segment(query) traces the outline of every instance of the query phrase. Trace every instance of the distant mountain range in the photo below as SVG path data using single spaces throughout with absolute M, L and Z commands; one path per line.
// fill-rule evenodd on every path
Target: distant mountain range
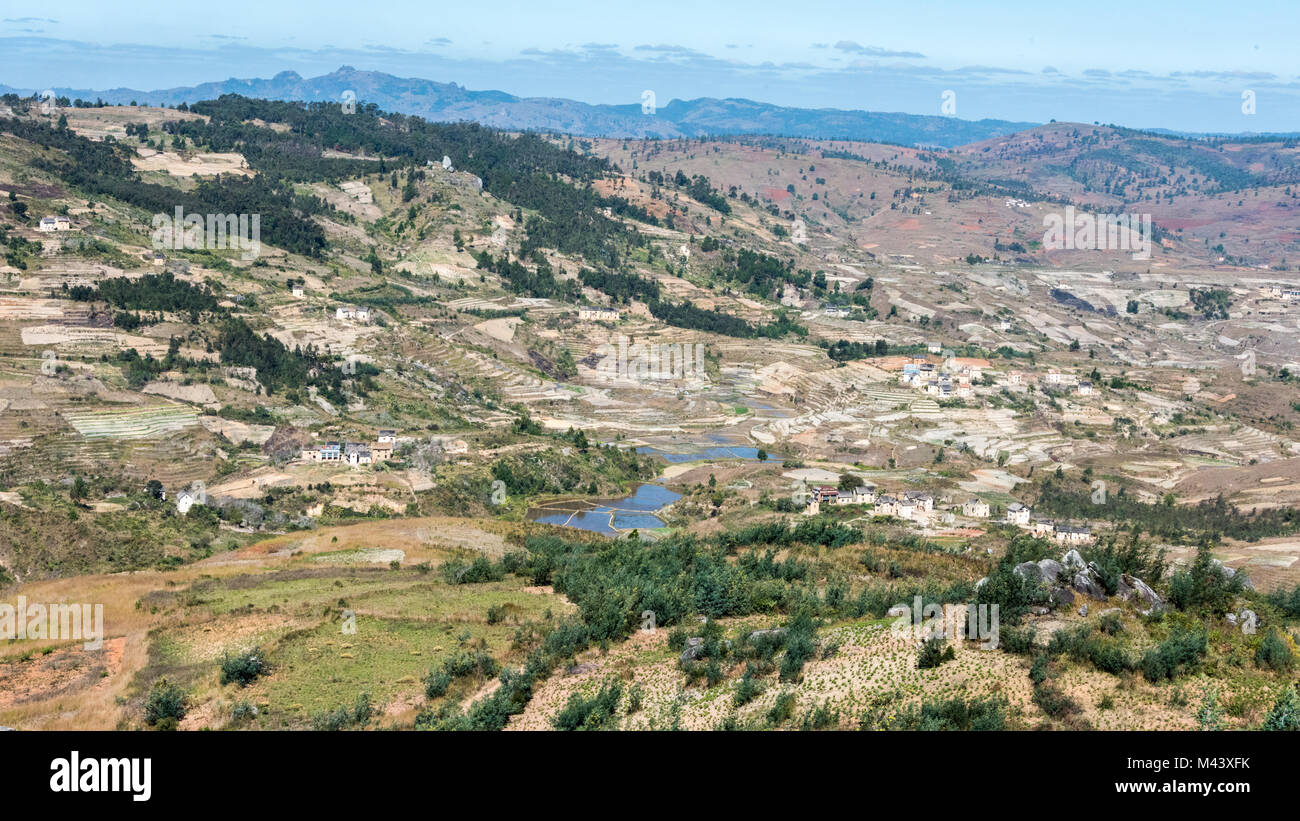
M 54 88 L 56 94 L 74 99 L 170 106 L 214 98 L 230 93 L 266 99 L 341 102 L 345 91 L 353 91 L 360 103 L 376 103 L 382 110 L 417 115 L 433 121 L 474 121 L 501 129 L 554 131 L 578 136 L 637 137 L 687 137 L 751 134 L 953 147 L 1023 130 L 1037 124 L 986 119 L 974 121 L 945 117 L 854 110 L 790 108 L 742 99 L 701 98 L 685 101 L 675 99 L 647 114 L 639 102 L 626 105 L 596 105 L 560 98 L 524 98 L 498 91 L 472 91 L 456 84 L 396 76 L 344 66 L 329 74 L 307 79 L 289 70 L 268 79 L 231 79 L 194 86 L 148 91 L 122 88 L 102 90 Z M 30 95 L 41 90 L 0 87 L 0 91 Z

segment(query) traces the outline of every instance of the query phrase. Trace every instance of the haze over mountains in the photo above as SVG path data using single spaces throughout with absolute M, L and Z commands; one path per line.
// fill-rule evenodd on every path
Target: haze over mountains
M 417 115 L 433 121 L 473 121 L 508 130 L 543 130 L 590 137 L 695 137 L 723 134 L 768 134 L 787 137 L 864 140 L 902 144 L 953 147 L 1022 130 L 1036 123 L 987 119 L 972 121 L 949 117 L 820 108 L 809 109 L 781 106 L 744 99 L 703 98 L 665 101 L 646 114 L 639 99 L 626 105 L 595 105 L 568 99 L 543 97 L 525 98 L 494 90 L 474 91 L 458 85 L 419 78 L 407 78 L 344 66 L 329 74 L 307 79 L 290 70 L 268 79 L 235 79 L 160 90 L 53 88 L 57 95 L 120 104 L 132 103 L 171 106 L 234 94 L 266 99 L 339 102 L 346 91 L 355 92 L 358 102 L 378 104 L 379 109 Z M 0 86 L 0 91 L 28 94 L 41 91 Z

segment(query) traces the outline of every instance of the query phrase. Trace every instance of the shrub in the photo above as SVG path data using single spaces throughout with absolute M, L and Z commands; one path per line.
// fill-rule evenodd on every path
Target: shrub
M 1005 700 L 998 698 L 967 701 L 959 697 L 943 701 L 923 701 L 919 707 L 905 708 L 891 719 L 887 719 L 878 711 L 869 711 L 863 715 L 860 725 L 862 729 L 945 731 L 999 731 L 1005 729 L 1007 720 Z
M 1284 689 L 1275 702 L 1261 729 L 1268 731 L 1300 731 L 1300 697 L 1298 697 L 1295 685 L 1291 684 Z
M 340 731 L 355 727 L 363 727 L 369 724 L 373 716 L 374 710 L 368 692 L 363 692 L 358 696 L 355 706 L 351 709 L 345 706 L 341 706 L 334 711 L 317 713 L 312 720 L 312 729 L 318 731 Z
M 733 697 L 733 701 L 737 707 L 747 704 L 763 692 L 763 686 L 755 680 L 753 666 L 747 665 L 746 670 L 738 682 Z
M 1280 637 L 1274 629 L 1270 629 L 1257 648 L 1255 659 L 1257 665 L 1282 673 L 1289 672 L 1295 665 L 1295 657 L 1285 640 Z
M 1148 651 L 1143 658 L 1141 666 L 1144 677 L 1153 683 L 1175 678 L 1184 672 L 1190 671 L 1207 651 L 1207 634 L 1203 630 L 1196 632 L 1177 632 L 1165 641 Z
M 241 688 L 247 686 L 260 676 L 268 673 L 268 668 L 257 649 L 253 649 L 235 656 L 223 656 L 220 675 L 220 682 L 223 686 L 230 683 L 237 683 Z
M 1033 701 L 1047 716 L 1058 719 L 1064 719 L 1081 712 L 1081 707 L 1061 689 L 1053 684 L 1045 681 L 1034 686 Z
M 1207 612 L 1219 615 L 1231 609 L 1234 601 L 1244 588 L 1244 580 L 1241 574 L 1228 575 L 1225 569 L 1213 561 L 1209 547 L 1203 544 L 1198 548 L 1197 557 L 1191 567 L 1174 573 L 1169 582 L 1169 600 L 1177 609 Z
M 567 703 L 553 721 L 555 729 L 565 731 L 610 729 L 616 724 L 618 704 L 622 694 L 622 685 L 616 679 L 604 684 L 598 693 L 590 698 L 586 698 L 579 693 L 572 694 Z
M 792 692 L 786 692 L 779 695 L 773 705 L 769 710 L 766 717 L 770 725 L 777 726 L 787 721 L 792 717 L 796 704 L 796 695 Z
M 250 722 L 258 716 L 259 712 L 256 707 L 246 700 L 242 700 L 233 707 L 231 715 L 230 724 L 234 726 L 241 726 Z
M 161 729 L 174 729 L 180 720 L 185 717 L 188 706 L 188 696 L 180 686 L 172 683 L 164 677 L 159 679 L 152 685 L 145 704 L 144 716 L 146 724 Z
M 917 665 L 918 669 L 930 669 L 940 666 L 943 662 L 955 659 L 955 649 L 942 637 L 937 636 L 926 639 L 922 644 L 918 656 Z

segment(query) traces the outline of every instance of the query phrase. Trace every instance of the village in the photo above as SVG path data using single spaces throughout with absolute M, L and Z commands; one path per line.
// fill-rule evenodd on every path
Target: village
M 934 494 L 922 491 L 907 491 L 899 495 L 880 494 L 874 485 L 859 485 L 847 490 L 823 484 L 813 488 L 803 512 L 807 516 L 815 516 L 834 506 L 868 506 L 872 516 L 889 516 L 927 526 L 937 516 L 942 525 L 955 525 L 958 516 L 971 520 L 971 525 L 991 518 L 990 504 L 976 496 L 959 504 L 949 504 L 946 509 L 937 509 Z M 1005 524 L 1014 525 L 1039 537 L 1052 539 L 1061 544 L 1074 545 L 1091 544 L 1094 539 L 1091 527 L 1086 524 L 1059 523 L 1049 518 L 1033 518 L 1031 508 L 1019 502 L 1013 502 L 1006 507 L 1002 520 Z

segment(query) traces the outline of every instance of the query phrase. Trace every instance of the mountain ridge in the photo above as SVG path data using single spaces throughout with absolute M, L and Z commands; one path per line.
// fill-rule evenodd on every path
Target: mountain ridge
M 122 88 L 102 90 L 61 88 L 50 89 L 62 97 L 169 106 L 234 94 L 267 99 L 340 102 L 345 91 L 353 91 L 361 103 L 375 103 L 379 108 L 439 121 L 472 121 L 507 130 L 555 131 L 582 137 L 655 137 L 668 138 L 750 134 L 813 139 L 837 139 L 945 147 L 949 148 L 1023 130 L 1037 123 L 989 119 L 973 121 L 952 117 L 830 108 L 808 109 L 782 106 L 741 98 L 674 99 L 646 114 L 640 104 L 593 104 L 563 98 L 521 97 L 497 90 L 470 90 L 458 84 L 419 78 L 403 78 L 382 72 L 359 70 L 346 65 L 328 74 L 306 79 L 293 70 L 282 71 L 270 78 L 237 78 L 150 91 Z M 34 91 L 0 85 L 0 92 L 30 94 Z

